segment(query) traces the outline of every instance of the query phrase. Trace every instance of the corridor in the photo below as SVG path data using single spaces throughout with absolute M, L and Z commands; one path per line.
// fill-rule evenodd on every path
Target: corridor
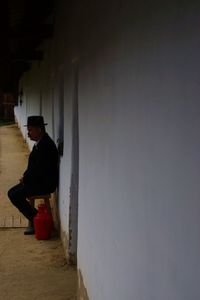
M 22 137 L 20 131 L 16 125 L 11 125 L 7 126 L 0 126 L 0 246 L 0 283 L 1 299 L 8 300 L 32 300 L 36 299 L 49 300 L 76 300 L 76 268 L 67 265 L 60 239 L 54 235 L 49 241 L 37 241 L 34 236 L 26 236 L 23 234 L 24 228 L 27 224 L 26 220 L 10 203 L 7 197 L 7 190 L 18 182 L 19 178 L 21 177 L 26 166 L 29 153 L 27 146 Z

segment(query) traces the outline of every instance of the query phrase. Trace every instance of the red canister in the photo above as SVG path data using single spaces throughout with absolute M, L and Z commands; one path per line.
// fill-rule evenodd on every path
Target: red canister
M 51 236 L 52 231 L 53 227 L 53 221 L 52 216 L 48 211 L 47 206 L 44 204 L 40 204 L 38 207 L 38 212 L 35 218 L 34 219 L 34 223 L 35 235 L 36 239 L 41 240 L 46 240 L 50 238 Z

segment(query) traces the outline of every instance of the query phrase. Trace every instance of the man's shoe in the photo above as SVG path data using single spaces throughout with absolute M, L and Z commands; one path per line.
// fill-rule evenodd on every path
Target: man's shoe
M 29 228 L 28 226 L 24 232 L 24 235 L 34 235 L 35 233 L 34 227 L 30 226 Z

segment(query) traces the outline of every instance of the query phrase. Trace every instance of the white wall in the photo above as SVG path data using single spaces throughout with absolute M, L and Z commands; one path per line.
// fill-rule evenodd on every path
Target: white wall
M 40 105 L 41 90 L 40 83 L 41 85 L 40 76 L 40 63 L 37 62 L 32 64 L 32 69 L 28 72 L 26 72 L 20 82 L 20 86 L 19 90 L 23 93 L 21 97 L 22 101 L 21 106 L 20 103 L 20 97 L 19 95 L 18 102 L 18 106 L 15 110 L 17 113 L 17 118 L 18 124 L 22 132 L 23 136 L 28 144 L 29 148 L 31 149 L 34 143 L 28 138 L 27 133 L 27 127 L 23 126 L 28 123 L 27 122 L 27 117 L 33 115 L 40 115 L 40 110 L 41 103 Z
M 198 279 L 200 275 L 200 262 L 199 255 L 200 239 L 199 202 L 200 190 L 199 179 L 200 175 L 199 162 L 200 145 L 199 138 L 200 120 L 199 116 L 200 108 L 199 99 L 200 87 L 198 80 L 200 74 L 199 41 L 199 6 L 195 7 L 193 3 L 183 6 L 159 7 L 153 4 L 137 6 L 126 0 L 119 8 L 117 3 L 111 7 L 107 6 L 88 34 L 84 36 L 80 76 L 79 102 L 80 106 L 80 168 L 78 261 L 90 299 L 100 300 L 121 299 L 183 300 L 199 298 L 200 294 Z
M 197 300 L 200 295 L 199 281 L 200 269 L 199 249 L 200 245 L 199 197 L 200 193 L 199 179 L 200 175 L 199 160 L 200 147 L 199 130 L 200 126 L 199 81 L 200 65 L 199 50 L 200 6 L 193 1 L 178 4 L 178 1 L 165 3 L 154 1 L 104 1 L 82 5 L 80 0 L 70 4 L 63 0 L 58 2 L 56 21 L 55 36 L 45 61 L 40 67 L 43 71 L 42 101 L 42 112 L 49 121 L 52 135 L 56 138 L 56 130 L 59 120 L 58 111 L 52 118 L 52 109 L 56 104 L 59 72 L 63 67 L 65 91 L 64 155 L 61 159 L 59 201 L 62 230 L 68 235 L 69 211 L 69 195 L 71 168 L 71 110 L 73 89 L 72 60 L 79 58 L 79 92 L 80 168 L 79 191 L 78 240 L 78 267 L 81 271 L 90 300 L 134 299 L 139 300 Z

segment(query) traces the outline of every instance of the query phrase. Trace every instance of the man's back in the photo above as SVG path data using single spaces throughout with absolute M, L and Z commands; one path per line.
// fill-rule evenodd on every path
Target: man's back
M 30 189 L 34 192 L 35 190 L 41 193 L 49 193 L 55 190 L 58 183 L 58 151 L 55 144 L 46 132 L 43 137 L 39 141 L 33 148 L 32 152 L 30 154 L 27 169 L 24 173 L 23 180 L 24 184 Z

